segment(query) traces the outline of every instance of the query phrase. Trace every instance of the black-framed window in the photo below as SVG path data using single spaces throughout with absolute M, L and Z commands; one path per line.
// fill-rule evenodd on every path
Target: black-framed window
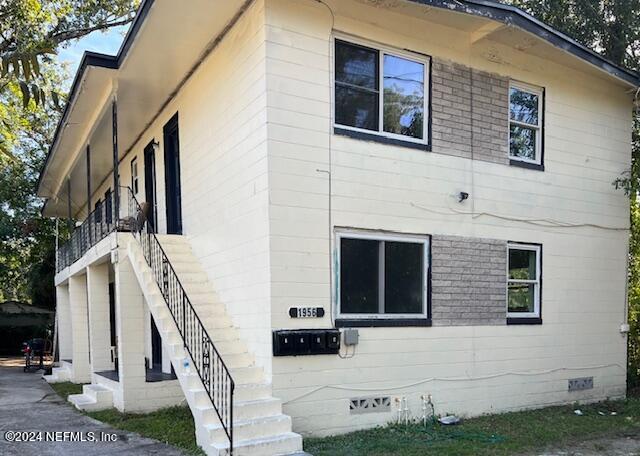
M 102 219 L 102 202 L 99 198 L 95 203 L 94 208 L 95 219 L 96 223 L 101 223 Z
M 540 244 L 508 243 L 508 252 L 507 291 L 507 315 L 510 320 L 525 319 L 529 320 L 541 318 L 542 248 Z
M 335 39 L 335 81 L 334 94 L 336 127 L 357 132 L 371 133 L 394 140 L 400 140 L 428 144 L 428 90 L 429 58 L 421 57 L 399 51 L 396 52 L 373 48 L 339 39 Z
M 131 161 L 130 168 L 131 166 L 131 188 L 134 195 L 137 195 L 139 190 L 139 179 L 138 166 L 137 157 L 134 157 Z
M 428 297 L 429 237 L 353 232 L 338 232 L 337 239 L 339 254 L 339 274 L 337 312 L 338 319 L 425 319 L 429 317 Z
M 543 150 L 543 120 L 544 114 L 543 89 L 525 84 L 511 81 L 509 91 L 509 153 L 511 162 L 527 165 L 542 166 Z

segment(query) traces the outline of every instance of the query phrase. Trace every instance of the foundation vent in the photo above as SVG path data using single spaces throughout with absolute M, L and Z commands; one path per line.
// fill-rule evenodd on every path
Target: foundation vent
M 568 379 L 568 392 L 593 389 L 593 377 L 584 377 L 580 378 Z
M 372 413 L 387 412 L 391 411 L 391 398 L 387 395 L 382 397 L 377 397 L 355 398 L 350 399 L 350 413 L 355 414 Z

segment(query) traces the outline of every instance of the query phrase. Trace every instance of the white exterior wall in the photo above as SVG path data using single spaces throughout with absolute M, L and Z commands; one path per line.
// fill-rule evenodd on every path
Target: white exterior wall
M 73 353 L 73 338 L 68 284 L 65 284 L 56 286 L 56 294 L 57 326 L 58 346 L 60 360 L 67 360 L 72 359 Z
M 90 366 L 89 339 L 88 307 L 87 294 L 87 278 L 85 273 L 69 277 L 68 285 L 70 308 L 70 316 L 72 336 L 72 353 L 71 380 L 76 383 L 85 383 L 89 381 L 91 373 Z
M 409 328 L 362 328 L 354 357 L 322 356 L 273 358 L 274 394 L 285 401 L 284 411 L 294 418 L 294 431 L 323 435 L 384 423 L 396 417 L 393 413 L 349 415 L 348 398 L 385 395 L 408 397 L 411 415 L 422 416 L 420 395 L 432 393 L 437 413 L 452 412 L 468 415 L 625 394 L 626 339 L 618 330 L 625 317 L 625 266 L 627 232 L 586 227 L 550 228 L 487 216 L 474 217 L 453 211 L 491 213 L 519 219 L 554 219 L 573 224 L 594 224 L 626 228 L 629 220 L 628 200 L 611 184 L 630 164 L 631 98 L 617 85 L 486 40 L 470 48 L 469 36 L 442 26 L 359 3 L 328 1 L 336 17 L 321 3 L 267 0 L 267 92 L 271 260 L 272 328 L 330 327 L 330 243 L 328 177 L 317 170 L 332 170 L 332 225 L 412 233 L 454 235 L 543 243 L 542 325 Z M 396 47 L 409 49 L 542 86 L 546 88 L 545 172 L 534 171 L 422 151 L 350 139 L 331 134 L 331 81 L 330 32 L 335 19 L 334 29 Z M 328 311 L 323 319 L 293 320 L 287 315 L 290 306 L 322 306 Z M 568 394 L 567 378 L 594 376 L 594 390 Z M 426 381 L 431 377 L 467 378 L 500 375 L 492 380 L 460 381 Z M 463 190 L 471 197 L 462 205 L 452 196 Z M 537 371 L 531 376 L 508 376 L 508 372 Z M 609 366 L 585 370 L 560 369 Z
M 129 186 L 131 181 L 131 160 L 137 155 L 139 177 L 138 202 L 145 200 L 144 149 L 153 139 L 161 144 L 155 152 L 156 171 L 158 232 L 166 233 L 163 126 L 178 112 L 181 177 L 183 233 L 190 239 L 194 251 L 207 271 L 210 280 L 259 365 L 270 371 L 271 347 L 269 260 L 266 126 L 266 105 L 264 17 L 264 3 L 259 0 L 253 3 L 152 124 L 142 135 L 141 139 L 122 160 L 119 168 L 121 185 Z M 95 189 L 93 205 L 113 183 L 111 177 Z M 126 194 L 122 204 L 126 206 Z
M 109 295 L 109 269 L 110 265 L 107 261 L 102 263 L 87 266 L 86 273 L 88 312 L 88 316 L 91 359 L 91 371 L 96 372 L 114 369 L 111 359 L 110 322 Z

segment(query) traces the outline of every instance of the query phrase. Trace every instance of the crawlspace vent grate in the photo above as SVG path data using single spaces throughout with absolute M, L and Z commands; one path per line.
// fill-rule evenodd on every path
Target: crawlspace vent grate
M 593 389 L 593 377 L 584 377 L 580 378 L 568 379 L 568 391 L 572 392 L 573 391 L 579 391 L 584 390 Z
M 382 397 L 377 397 L 355 398 L 350 399 L 350 414 L 374 413 L 391 411 L 391 398 L 387 396 Z

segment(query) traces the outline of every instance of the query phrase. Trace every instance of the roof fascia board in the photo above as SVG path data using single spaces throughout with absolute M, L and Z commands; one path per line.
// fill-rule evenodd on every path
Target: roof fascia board
M 413 2 L 425 5 L 478 16 L 512 25 L 522 29 L 579 58 L 622 81 L 634 87 L 640 86 L 640 76 L 635 72 L 626 69 L 612 62 L 566 35 L 556 30 L 516 7 L 487 0 L 408 0 Z

